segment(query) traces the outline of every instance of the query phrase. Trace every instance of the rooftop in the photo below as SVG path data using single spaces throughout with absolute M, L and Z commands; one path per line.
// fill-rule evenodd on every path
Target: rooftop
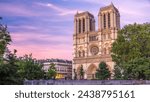
M 72 61 L 70 60 L 59 59 L 55 59 L 51 58 L 52 59 L 42 59 L 37 61 L 41 63 L 50 62 L 57 62 L 66 63 L 70 63 L 71 65 Z
M 84 15 L 89 16 L 94 18 L 94 16 L 90 13 L 87 11 L 79 13 L 77 12 L 75 16 L 76 17 L 83 16 Z
M 109 10 L 107 9 L 112 9 L 116 11 L 117 12 L 119 12 L 117 8 L 115 7 L 113 3 L 110 4 L 110 5 L 100 8 L 100 11 Z

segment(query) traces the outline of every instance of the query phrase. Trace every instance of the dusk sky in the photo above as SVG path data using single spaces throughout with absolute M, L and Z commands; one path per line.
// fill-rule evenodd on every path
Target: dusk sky
M 111 4 L 111 1 L 117 7 L 120 12 L 121 18 L 121 27 L 122 27 L 127 24 L 140 23 L 150 22 L 150 0 L 0 0 L 0 16 L 3 17 L 2 23 L 7 24 L 8 28 L 8 32 L 9 31 L 13 41 L 9 47 L 10 50 L 17 49 L 17 55 L 19 56 L 23 56 L 24 54 L 28 54 L 32 53 L 34 58 L 41 59 L 51 58 L 72 59 L 73 45 L 73 39 L 72 37 L 74 32 L 73 28 L 74 24 L 73 25 L 74 20 L 74 16 L 77 12 L 88 11 L 94 15 L 95 17 L 96 23 L 96 27 L 98 24 L 97 19 L 98 19 L 97 15 L 100 8 Z

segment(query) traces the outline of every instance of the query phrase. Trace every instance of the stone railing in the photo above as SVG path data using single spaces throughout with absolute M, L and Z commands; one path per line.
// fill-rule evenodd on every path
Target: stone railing
M 24 85 L 150 85 L 150 80 L 26 80 L 25 82 L 24 80 Z

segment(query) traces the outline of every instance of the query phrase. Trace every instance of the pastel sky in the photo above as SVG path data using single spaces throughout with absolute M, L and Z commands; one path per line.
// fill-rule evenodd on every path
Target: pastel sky
M 141 23 L 150 22 L 150 0 L 0 0 L 0 16 L 3 17 L 2 23 L 8 25 L 8 29 L 11 35 L 13 41 L 9 47 L 10 50 L 17 49 L 18 53 L 17 51 L 18 56 L 23 56 L 24 54 L 28 54 L 32 53 L 34 58 L 40 59 L 53 58 L 72 59 L 73 41 L 73 26 L 74 16 L 77 12 L 88 11 L 92 13 L 95 17 L 96 23 L 96 27 L 98 24 L 97 19 L 98 12 L 100 8 L 101 7 L 109 5 L 112 2 L 119 9 L 121 16 L 121 27 L 122 27 L 127 24 L 133 24 L 134 22 Z

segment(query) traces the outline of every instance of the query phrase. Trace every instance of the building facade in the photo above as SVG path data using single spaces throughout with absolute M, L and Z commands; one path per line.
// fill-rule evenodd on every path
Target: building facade
M 39 62 L 43 64 L 43 68 L 46 73 L 50 67 L 51 63 L 54 63 L 56 68 L 57 76 L 56 74 L 56 79 L 66 79 L 64 78 L 71 79 L 72 77 L 72 61 L 59 59 L 48 59 L 44 60 L 39 60 Z
M 79 80 L 80 76 L 80 70 L 81 66 L 83 66 L 84 72 L 84 79 L 94 79 L 95 77 L 95 73 L 97 69 L 100 62 L 102 61 L 106 62 L 107 65 L 111 73 L 114 67 L 114 62 L 112 61 L 111 54 L 111 50 L 112 44 L 115 40 L 117 37 L 117 32 L 120 28 L 120 14 L 117 8 L 111 3 L 111 4 L 105 7 L 100 8 L 98 15 L 98 30 L 95 30 L 95 20 L 93 15 L 87 11 L 86 12 L 78 13 L 75 15 L 74 20 L 74 25 L 73 44 L 73 68 L 73 78 L 76 71 L 77 77 Z

